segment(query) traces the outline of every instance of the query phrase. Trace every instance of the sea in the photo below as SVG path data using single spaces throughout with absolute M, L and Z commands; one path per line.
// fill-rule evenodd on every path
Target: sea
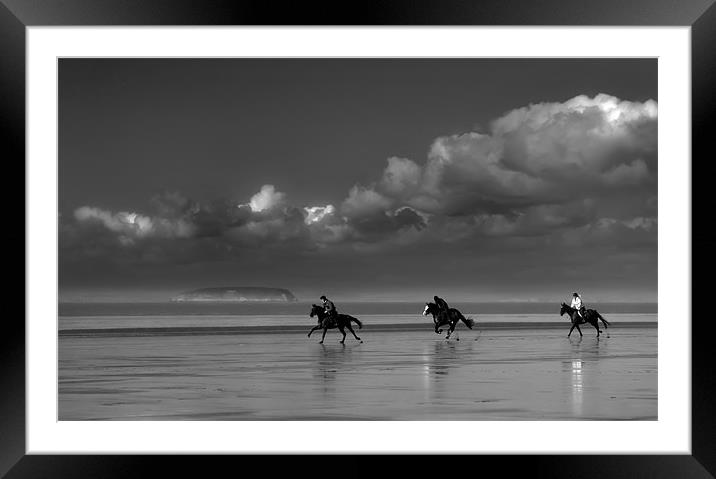
M 229 328 L 233 331 L 245 330 L 313 327 L 317 319 L 309 317 L 312 302 L 270 303 L 170 302 L 106 303 L 59 303 L 58 308 L 59 315 L 58 328 L 61 334 L 86 333 L 113 330 L 151 330 L 168 332 L 173 329 L 187 333 Z M 458 302 L 449 304 L 476 321 L 478 325 L 490 326 L 509 325 L 513 327 L 541 324 L 568 324 L 568 317 L 559 315 L 560 303 L 512 302 Z M 413 302 L 346 302 L 337 304 L 339 312 L 351 315 L 359 319 L 365 327 L 379 327 L 399 326 L 406 328 L 432 327 L 432 318 L 423 316 L 424 304 Z M 612 324 L 657 323 L 657 303 L 594 303 L 587 306 L 597 310 Z

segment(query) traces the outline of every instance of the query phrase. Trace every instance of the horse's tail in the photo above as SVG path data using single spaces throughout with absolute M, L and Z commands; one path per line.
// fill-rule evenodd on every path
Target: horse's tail
M 474 320 L 470 318 L 466 318 L 463 314 L 458 311 L 459 318 L 469 329 L 473 329 L 475 322 Z
M 362 329 L 362 325 L 361 321 L 354 317 L 350 316 L 349 315 L 350 320 L 354 322 L 358 325 L 359 329 Z
M 604 319 L 601 314 L 597 312 L 597 314 L 598 318 L 602 321 L 606 329 L 607 327 L 611 324 L 606 320 Z

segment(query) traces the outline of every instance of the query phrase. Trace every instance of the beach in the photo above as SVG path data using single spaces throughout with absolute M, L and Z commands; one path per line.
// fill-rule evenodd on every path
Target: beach
M 305 334 L 316 323 L 303 316 L 299 324 L 263 324 L 210 317 L 208 322 L 175 321 L 165 315 L 160 322 L 134 317 L 105 321 L 83 317 L 60 318 L 59 351 L 59 420 L 616 420 L 657 420 L 657 315 L 635 321 L 629 316 L 610 315 L 611 326 L 599 340 L 593 327 L 584 324 L 582 339 L 576 331 L 568 339 L 569 321 L 480 321 L 472 331 L 460 324 L 450 341 L 432 331 L 430 321 L 364 318 L 365 327 L 356 331 L 364 342 L 359 343 L 349 333 L 344 346 L 338 343 L 342 335 L 336 330 L 329 330 L 324 344 L 319 344 L 321 330 L 308 339 Z

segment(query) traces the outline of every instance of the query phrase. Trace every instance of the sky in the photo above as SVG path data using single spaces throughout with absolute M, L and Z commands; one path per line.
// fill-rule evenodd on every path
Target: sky
M 287 288 L 306 301 L 324 294 L 340 300 L 421 300 L 434 294 L 458 301 L 562 301 L 578 290 L 587 301 L 656 301 L 657 288 L 657 61 L 651 59 L 59 59 L 59 287 L 61 300 L 163 300 L 188 289 L 221 286 L 270 286 Z

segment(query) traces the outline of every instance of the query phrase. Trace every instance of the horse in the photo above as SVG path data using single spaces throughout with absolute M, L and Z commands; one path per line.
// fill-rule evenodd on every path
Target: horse
M 445 339 L 449 339 L 459 321 L 463 321 L 468 328 L 472 329 L 475 323 L 473 319 L 464 317 L 460 311 L 455 308 L 450 308 L 447 314 L 438 308 L 436 304 L 431 302 L 427 302 L 423 313 L 424 317 L 431 313 L 435 326 L 435 333 L 441 334 L 442 330 L 440 327 L 444 325 L 448 325 L 449 329 Z
M 323 333 L 322 338 L 319 344 L 323 344 L 324 339 L 328 329 L 332 329 L 339 328 L 341 333 L 344 335 L 340 343 L 344 344 L 346 336 L 344 328 L 348 328 L 348 329 L 358 341 L 363 342 L 360 337 L 358 337 L 352 328 L 351 321 L 355 322 L 361 330 L 363 324 L 357 318 L 344 314 L 337 314 L 335 318 L 324 322 L 328 315 L 322 307 L 313 303 L 310 313 L 310 317 L 318 316 L 318 324 L 308 332 L 308 338 L 316 330 L 323 328 Z
M 574 328 L 576 327 L 581 337 L 583 335 L 579 326 L 581 324 L 589 323 L 597 329 L 597 339 L 602 332 L 599 328 L 598 321 L 601 320 L 606 330 L 610 323 L 605 320 L 596 310 L 590 309 L 586 309 L 583 316 L 579 316 L 577 313 L 577 309 L 573 308 L 565 303 L 561 304 L 560 316 L 562 316 L 566 313 L 568 314 L 572 323 L 572 326 L 568 335 L 569 338 Z

